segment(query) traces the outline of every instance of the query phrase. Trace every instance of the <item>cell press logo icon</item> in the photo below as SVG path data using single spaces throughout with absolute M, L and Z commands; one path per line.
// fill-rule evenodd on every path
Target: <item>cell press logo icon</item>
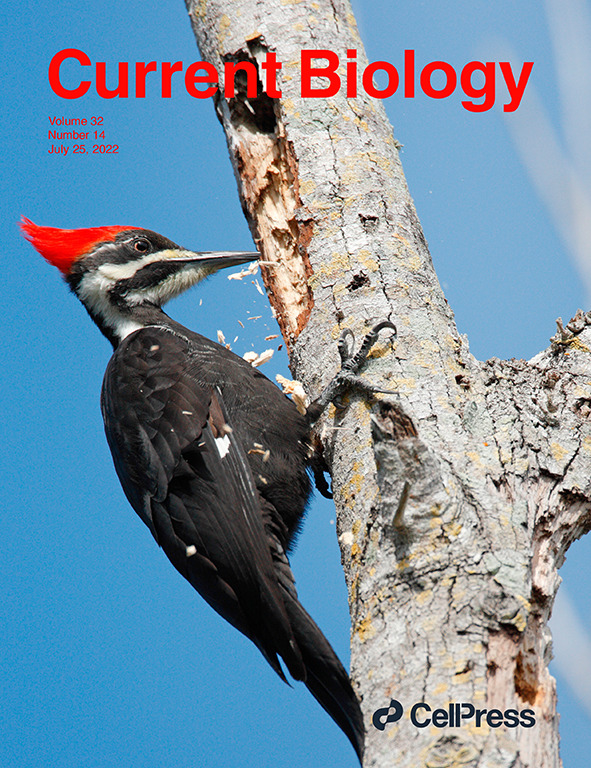
M 402 716 L 404 710 L 402 704 L 392 698 L 388 707 L 379 709 L 374 712 L 372 720 L 374 726 L 379 730 L 384 730 L 387 724 L 397 722 Z

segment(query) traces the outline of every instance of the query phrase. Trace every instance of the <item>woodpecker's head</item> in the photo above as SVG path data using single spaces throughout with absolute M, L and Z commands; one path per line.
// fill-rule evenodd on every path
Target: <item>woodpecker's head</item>
M 194 252 L 186 250 L 164 237 L 150 230 L 128 226 L 102 227 L 70 230 L 39 226 L 23 217 L 21 226 L 24 236 L 48 262 L 59 268 L 72 290 L 82 302 L 97 325 L 115 345 L 130 333 L 144 326 L 151 310 L 157 308 L 221 268 L 256 260 L 260 255 L 255 252 Z

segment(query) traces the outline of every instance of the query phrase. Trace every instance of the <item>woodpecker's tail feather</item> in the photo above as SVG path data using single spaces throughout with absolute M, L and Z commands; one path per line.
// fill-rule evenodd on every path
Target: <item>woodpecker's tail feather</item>
M 306 669 L 306 686 L 319 703 L 348 737 L 361 763 L 363 755 L 365 731 L 361 709 L 348 675 L 331 646 L 319 628 L 300 603 L 291 594 L 285 598 L 285 603 L 290 619 L 294 635 Z

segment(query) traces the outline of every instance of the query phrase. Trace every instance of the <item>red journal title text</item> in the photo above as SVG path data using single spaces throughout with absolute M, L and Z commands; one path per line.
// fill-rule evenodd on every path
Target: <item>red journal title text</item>
M 497 76 L 505 83 L 507 95 L 503 107 L 504 112 L 513 112 L 520 106 L 534 63 L 524 61 L 519 72 L 515 72 L 510 62 L 470 61 L 458 72 L 449 62 L 433 61 L 418 68 L 413 49 L 404 50 L 401 72 L 389 61 L 375 61 L 363 67 L 357 63 L 357 49 L 348 49 L 344 60 L 333 51 L 325 49 L 301 50 L 299 65 L 300 77 L 299 95 L 303 98 L 331 98 L 343 90 L 346 98 L 356 98 L 361 91 L 373 98 L 384 99 L 399 93 L 405 98 L 414 98 L 418 91 L 433 99 L 450 98 L 459 87 L 464 97 L 461 101 L 462 107 L 471 112 L 485 112 L 493 107 L 497 92 Z M 237 74 L 246 84 L 246 98 L 257 98 L 260 85 L 269 98 L 279 98 L 283 95 L 278 83 L 278 75 L 283 66 L 274 52 L 267 52 L 259 67 L 252 61 L 225 62 L 222 86 L 219 73 L 211 63 L 202 61 L 192 63 L 185 69 L 183 62 L 117 62 L 116 84 L 113 88 L 114 75 L 109 72 L 110 88 L 107 84 L 107 62 L 94 62 L 81 50 L 71 48 L 57 52 L 49 64 L 49 83 L 55 94 L 66 99 L 77 99 L 88 93 L 93 85 L 100 98 L 145 98 L 148 90 L 159 88 L 161 98 L 172 97 L 173 82 L 181 81 L 188 95 L 200 99 L 209 98 L 221 89 L 225 99 L 235 98 Z M 133 94 L 130 88 L 130 67 L 135 73 Z

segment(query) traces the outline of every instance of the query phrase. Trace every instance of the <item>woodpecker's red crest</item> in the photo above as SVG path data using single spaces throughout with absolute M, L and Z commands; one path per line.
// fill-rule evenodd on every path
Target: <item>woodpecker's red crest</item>
M 25 237 L 41 255 L 45 259 L 51 264 L 59 269 L 64 275 L 68 275 L 74 262 L 79 258 L 90 252 L 97 243 L 112 242 L 121 231 L 139 229 L 131 226 L 118 226 L 70 229 L 62 229 L 37 225 L 23 216 L 20 225 Z

